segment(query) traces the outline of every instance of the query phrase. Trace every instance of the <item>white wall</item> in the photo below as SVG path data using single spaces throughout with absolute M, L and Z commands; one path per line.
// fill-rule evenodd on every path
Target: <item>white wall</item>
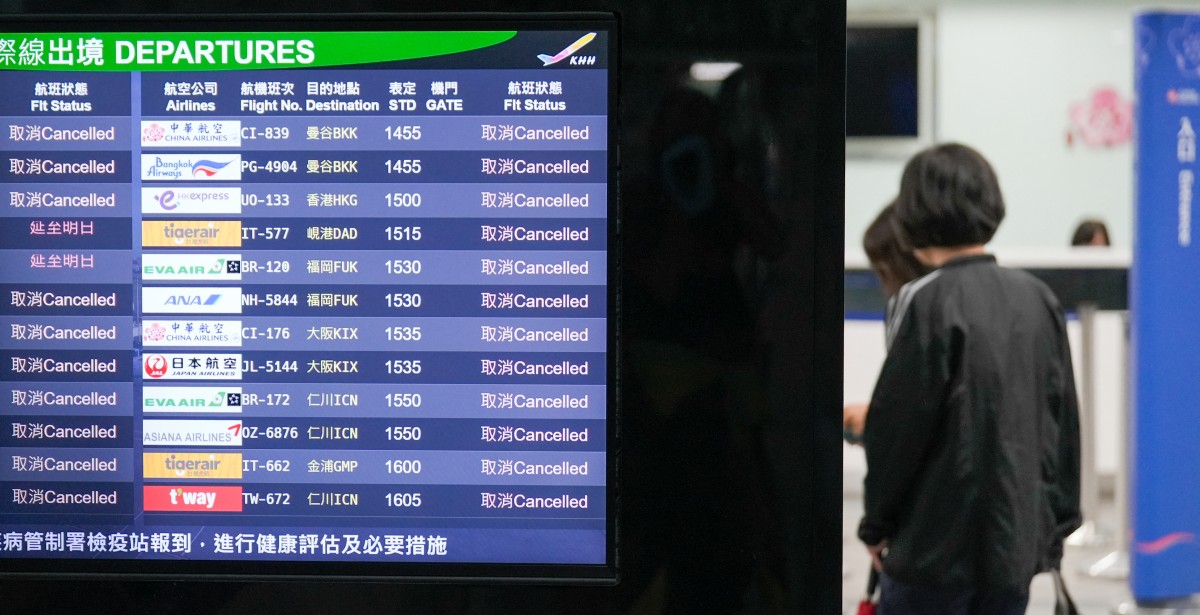
M 1067 144 L 1070 105 L 1088 100 L 1097 87 L 1114 87 L 1125 99 L 1132 99 L 1132 35 L 1133 1 L 1016 3 L 1001 0 L 964 2 L 917 2 L 917 8 L 935 16 L 935 140 L 960 141 L 979 149 L 996 166 L 1009 211 L 993 245 L 1000 247 L 1066 246 L 1074 227 L 1083 217 L 1099 217 L 1107 222 L 1115 245 L 1130 246 L 1132 231 L 1132 143 L 1096 150 L 1076 141 L 1073 147 Z M 859 246 L 862 232 L 877 212 L 896 193 L 904 159 L 850 158 L 846 166 L 846 245 Z M 913 11 L 913 3 L 893 4 L 876 0 L 853 0 L 847 4 L 851 14 Z

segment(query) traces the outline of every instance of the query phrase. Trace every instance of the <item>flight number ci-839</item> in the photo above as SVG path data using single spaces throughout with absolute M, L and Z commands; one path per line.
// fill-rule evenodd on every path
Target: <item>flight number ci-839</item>
M 260 138 L 271 140 L 287 140 L 290 136 L 290 130 L 288 127 L 268 126 L 256 130 L 252 127 L 247 126 L 242 129 L 241 134 L 242 140 L 254 140 Z

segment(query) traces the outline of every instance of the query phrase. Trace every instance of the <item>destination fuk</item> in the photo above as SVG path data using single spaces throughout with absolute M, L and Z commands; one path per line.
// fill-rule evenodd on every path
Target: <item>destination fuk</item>
M 240 354 L 146 354 L 143 363 L 143 375 L 146 380 L 242 380 L 242 359 Z

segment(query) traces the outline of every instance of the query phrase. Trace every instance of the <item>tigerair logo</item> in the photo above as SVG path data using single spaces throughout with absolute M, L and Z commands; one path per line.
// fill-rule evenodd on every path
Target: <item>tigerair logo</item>
M 241 221 L 194 221 L 182 220 L 180 221 L 142 221 L 142 247 L 177 247 L 198 248 L 221 247 L 240 247 L 242 235 Z
M 143 453 L 143 462 L 144 478 L 151 479 L 159 478 L 168 479 L 242 479 L 242 453 Z

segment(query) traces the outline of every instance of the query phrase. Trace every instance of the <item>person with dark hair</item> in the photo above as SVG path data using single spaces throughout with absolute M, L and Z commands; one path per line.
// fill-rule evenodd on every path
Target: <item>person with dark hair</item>
M 904 171 L 894 213 L 920 261 L 936 270 L 902 287 L 886 329 L 890 347 L 870 402 L 864 438 L 868 470 L 864 486 L 864 516 L 857 531 L 881 573 L 880 615 L 922 614 L 1024 614 L 1033 575 L 1060 566 L 1064 539 L 1080 525 L 1078 408 L 1063 311 L 1050 289 L 1028 273 L 1002 268 L 983 250 L 1004 217 L 1005 207 L 994 171 L 979 153 L 961 144 L 935 146 L 913 156 Z
M 1072 246 L 1089 246 L 1106 247 L 1111 245 L 1107 228 L 1103 221 L 1091 219 L 1082 221 L 1074 232 L 1071 243 Z
M 891 318 L 896 297 L 903 286 L 928 272 L 928 268 L 917 260 L 894 220 L 894 202 L 888 204 L 876 217 L 864 232 L 862 244 L 872 269 L 875 273 L 888 300 L 885 315 L 885 322 Z M 845 439 L 852 444 L 860 444 L 868 408 L 866 403 L 852 403 L 843 406 L 843 430 Z
M 902 286 L 926 273 L 927 269 L 913 254 L 906 238 L 900 233 L 895 219 L 894 202 L 888 204 L 877 216 L 864 233 L 862 245 L 873 270 L 879 278 L 882 288 L 889 299 L 895 298 Z

